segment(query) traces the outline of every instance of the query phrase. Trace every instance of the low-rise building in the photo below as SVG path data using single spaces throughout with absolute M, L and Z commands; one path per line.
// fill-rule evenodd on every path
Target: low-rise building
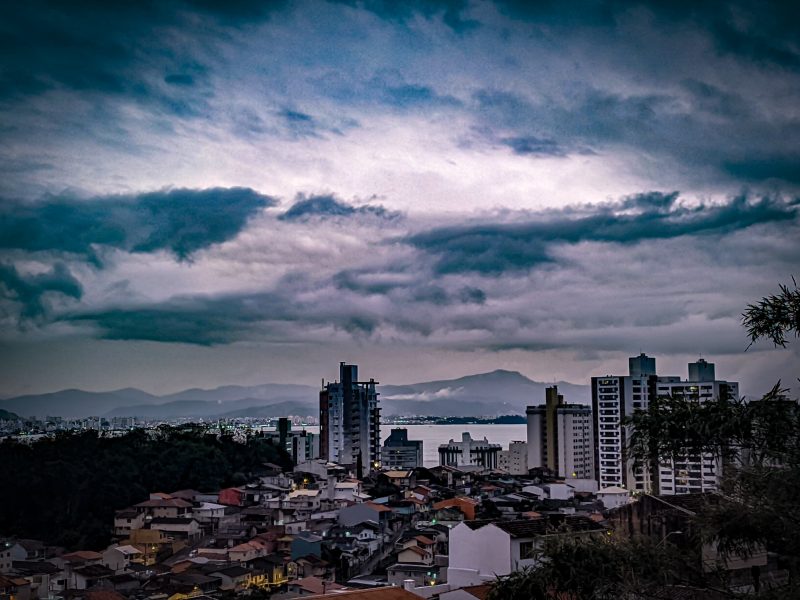
M 537 553 L 548 536 L 603 533 L 607 529 L 585 516 L 551 515 L 543 518 L 505 521 L 466 521 L 458 524 L 450 531 L 449 552 L 449 563 L 446 580 L 454 587 L 478 584 L 529 566 L 534 566 L 537 561 Z
M 498 444 L 490 443 L 487 438 L 480 440 L 473 440 L 468 432 L 463 432 L 461 441 L 450 440 L 447 444 L 440 445 L 438 450 L 441 466 L 463 467 L 468 466 L 480 467 L 484 469 L 495 469 L 497 466 L 498 454 L 503 448 Z

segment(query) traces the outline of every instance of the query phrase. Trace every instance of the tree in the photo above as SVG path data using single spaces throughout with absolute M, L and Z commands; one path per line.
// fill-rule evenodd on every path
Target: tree
M 663 597 L 660 593 L 671 586 L 696 588 L 699 583 L 691 558 L 668 543 L 655 542 L 647 538 L 628 540 L 604 535 L 587 537 L 551 537 L 537 553 L 538 566 L 517 571 L 493 584 L 488 600 L 616 600 L 622 598 L 629 600 L 641 600 Z
M 789 286 L 781 284 L 779 293 L 765 297 L 756 303 L 748 305 L 742 316 L 742 320 L 752 344 L 761 338 L 768 338 L 777 346 L 785 347 L 787 343 L 786 336 L 793 333 L 795 338 L 800 335 L 800 290 L 793 276 L 794 289 L 790 289 Z

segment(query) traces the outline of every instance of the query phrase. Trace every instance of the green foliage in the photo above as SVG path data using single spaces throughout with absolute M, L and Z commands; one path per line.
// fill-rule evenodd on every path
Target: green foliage
M 618 540 L 611 536 L 595 536 L 571 538 L 550 538 L 534 556 L 539 562 L 537 567 L 517 571 L 506 577 L 498 579 L 488 596 L 489 600 L 551 600 L 559 598 L 571 600 L 616 600 L 623 597 L 632 600 L 657 597 L 657 592 L 670 585 L 695 585 L 699 582 L 696 568 L 692 568 L 693 557 L 680 553 L 668 543 L 657 543 L 645 538 L 633 540 Z
M 629 443 L 630 456 L 643 464 L 661 457 L 665 458 L 711 453 L 718 457 L 743 464 L 761 466 L 776 462 L 783 464 L 800 464 L 800 405 L 788 397 L 779 382 L 759 400 L 740 399 L 732 401 L 724 398 L 701 402 L 689 397 L 662 397 L 651 402 L 646 410 L 637 411 L 626 419 L 626 424 L 632 426 L 633 430 Z
M 288 455 L 263 438 L 251 438 L 245 443 L 237 443 L 229 436 L 208 435 L 200 428 L 179 428 L 162 427 L 153 435 L 139 429 L 117 438 L 100 438 L 96 432 L 60 433 L 30 445 L 9 441 L 0 444 L 0 480 L 5 491 L 0 496 L 0 530 L 3 534 L 38 539 L 68 548 L 101 548 L 108 544 L 113 526 L 114 511 L 147 499 L 150 492 L 190 488 L 210 491 L 241 482 L 242 475 L 248 478 L 260 471 L 263 461 L 291 466 Z
M 742 315 L 742 320 L 752 344 L 760 338 L 769 338 L 775 345 L 785 347 L 787 342 L 785 337 L 789 333 L 793 333 L 796 338 L 800 333 L 800 289 L 793 277 L 794 289 L 790 289 L 788 285 L 780 285 L 780 293 L 765 297 L 755 304 L 750 304 Z

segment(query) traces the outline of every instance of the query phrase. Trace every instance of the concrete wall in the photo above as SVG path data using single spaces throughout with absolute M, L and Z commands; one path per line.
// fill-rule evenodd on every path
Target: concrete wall
M 505 575 L 512 572 L 511 539 L 509 534 L 490 524 L 474 531 L 461 522 L 450 531 L 449 544 L 450 554 L 447 580 L 452 588 L 481 583 L 486 580 L 492 580 L 498 575 Z

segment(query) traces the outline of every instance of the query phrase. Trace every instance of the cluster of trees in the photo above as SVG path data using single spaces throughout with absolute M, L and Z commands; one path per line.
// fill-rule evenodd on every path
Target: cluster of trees
M 497 580 L 490 593 L 489 600 L 608 600 L 621 598 L 636 600 L 680 597 L 717 599 L 740 598 L 771 600 L 800 597 L 800 520 L 796 506 L 800 495 L 800 406 L 779 383 L 760 399 L 733 401 L 723 398 L 701 403 L 688 398 L 662 398 L 627 419 L 633 429 L 629 449 L 638 464 L 655 465 L 660 457 L 694 456 L 709 452 L 723 460 L 725 475 L 720 493 L 708 499 L 691 523 L 697 537 L 691 541 L 695 550 L 710 543 L 725 556 L 747 556 L 765 547 L 787 576 L 780 581 L 763 580 L 745 592 L 733 585 L 726 570 L 704 572 L 697 552 L 675 547 L 670 539 L 626 538 L 614 534 L 602 538 L 549 541 L 540 551 L 538 568 L 521 571 Z M 765 338 L 784 348 L 791 337 L 800 336 L 800 288 L 781 285 L 780 292 L 747 307 L 742 320 L 752 342 Z
M 19 416 L 14 413 L 7 411 L 3 409 L 0 409 L 0 420 L 18 420 Z
M 189 488 L 207 492 L 244 483 L 263 469 L 266 461 L 290 468 L 292 458 L 265 438 L 251 437 L 244 443 L 237 442 L 229 435 L 209 435 L 203 429 L 194 427 L 172 428 L 164 426 L 155 432 L 136 430 L 117 438 L 99 437 L 97 432 L 61 433 L 29 445 L 13 441 L 0 443 L 0 480 L 3 492 L 0 496 L 0 533 L 39 540 L 70 549 L 99 549 L 109 544 L 115 510 L 146 500 L 152 491 L 172 491 Z

